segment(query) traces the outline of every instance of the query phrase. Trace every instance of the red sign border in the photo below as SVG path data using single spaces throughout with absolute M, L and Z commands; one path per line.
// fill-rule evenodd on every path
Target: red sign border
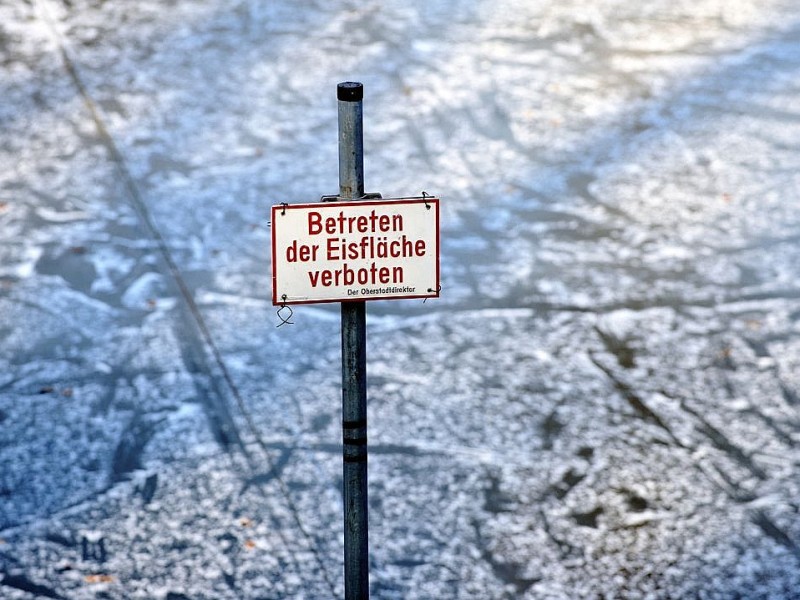
M 278 204 L 271 207 L 271 253 L 272 302 L 274 306 L 347 302 L 436 298 L 440 297 L 440 213 L 439 209 L 440 203 L 438 197 L 390 198 L 375 200 L 337 201 L 322 203 L 326 206 L 348 206 L 410 204 L 436 205 L 435 233 L 436 241 L 436 271 L 435 292 L 410 295 L 385 297 L 381 296 L 338 299 L 308 300 L 290 301 L 286 302 L 277 298 L 277 279 L 276 266 L 274 258 L 276 251 L 276 238 L 274 226 L 276 219 L 277 213 L 285 210 L 319 208 L 321 203 Z

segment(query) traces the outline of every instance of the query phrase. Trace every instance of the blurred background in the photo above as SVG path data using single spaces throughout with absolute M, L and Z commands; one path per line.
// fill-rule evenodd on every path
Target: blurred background
M 291 324 L 283 327 L 270 301 L 270 205 L 314 201 L 338 191 L 336 83 L 364 82 L 365 188 L 388 197 L 432 194 L 441 198 L 441 299 L 368 303 L 371 588 L 373 598 L 796 598 L 800 587 L 800 300 L 800 10 L 789 0 L 668 2 L 473 0 L 396 1 L 30 0 L 0 3 L 0 596 L 11 599 L 194 599 L 329 598 L 343 595 L 339 306 L 296 306 Z

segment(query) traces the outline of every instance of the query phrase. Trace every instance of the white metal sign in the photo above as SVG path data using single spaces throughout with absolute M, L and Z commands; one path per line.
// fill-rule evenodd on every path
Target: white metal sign
M 426 197 L 417 199 L 387 199 L 372 201 L 323 202 L 312 204 L 276 205 L 272 207 L 272 261 L 273 305 L 342 301 L 439 297 L 439 202 L 437 198 Z

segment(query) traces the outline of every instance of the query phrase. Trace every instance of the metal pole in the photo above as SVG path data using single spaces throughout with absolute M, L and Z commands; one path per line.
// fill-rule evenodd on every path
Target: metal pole
M 341 302 L 342 378 L 342 392 L 344 535 L 345 600 L 363 600 L 369 598 L 367 461 L 366 318 L 365 301 Z M 337 86 L 339 147 L 339 196 L 343 199 L 357 199 L 364 197 L 363 168 L 363 115 L 362 111 L 363 87 L 361 83 L 345 82 Z

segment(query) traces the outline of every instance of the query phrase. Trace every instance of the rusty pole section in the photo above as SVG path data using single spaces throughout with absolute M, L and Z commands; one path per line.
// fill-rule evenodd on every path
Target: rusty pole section
M 367 457 L 367 396 L 366 373 L 366 310 L 364 301 L 341 302 L 343 468 L 345 600 L 364 600 L 369 598 L 368 529 Z M 338 109 L 339 193 L 340 199 L 358 199 L 364 197 L 363 164 L 363 87 L 361 83 L 345 82 L 337 86 Z

